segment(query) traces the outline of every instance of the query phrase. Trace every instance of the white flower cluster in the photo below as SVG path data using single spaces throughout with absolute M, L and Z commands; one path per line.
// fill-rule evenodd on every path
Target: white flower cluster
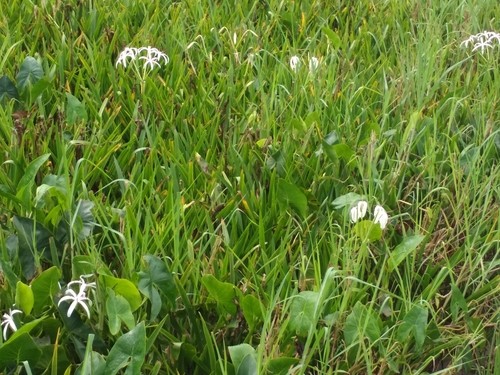
M 168 55 L 161 51 L 156 48 L 148 46 L 149 47 L 143 47 L 137 48 L 131 47 L 127 47 L 120 53 L 115 66 L 122 65 L 126 68 L 129 61 L 143 60 L 143 68 L 145 69 L 150 68 L 151 70 L 156 67 L 160 67 L 162 63 L 166 65 L 169 63 L 169 59 Z
M 289 62 L 291 70 L 296 73 L 300 68 L 302 64 L 301 59 L 297 56 L 295 55 L 290 58 L 290 62 Z M 315 72 L 318 68 L 320 64 L 320 62 L 318 58 L 314 57 L 310 57 L 309 60 L 309 69 L 310 73 L 311 73 Z
M 95 282 L 87 283 L 84 278 L 92 275 L 82 275 L 79 280 L 68 282 L 67 288 L 63 297 L 58 301 L 58 306 L 65 301 L 71 301 L 71 304 L 67 312 L 67 316 L 70 317 L 77 306 L 81 305 L 85 312 L 88 318 L 90 318 L 90 313 L 89 308 L 86 303 L 88 300 L 90 305 L 91 302 L 86 293 L 88 289 L 97 287 Z M 79 284 L 79 289 L 77 293 L 70 287 L 75 284 Z
M 350 216 L 351 222 L 355 223 L 360 220 L 366 215 L 368 208 L 368 202 L 363 200 L 359 200 L 350 210 Z M 389 217 L 385 209 L 381 205 L 376 205 L 375 209 L 373 214 L 374 218 L 373 222 L 380 225 L 381 229 L 385 229 L 388 223 Z
M 500 46 L 500 34 L 492 31 L 484 31 L 474 35 L 472 35 L 461 43 L 461 47 L 469 47 L 469 44 L 473 46 L 472 52 L 479 51 L 483 53 L 489 49 L 494 49 L 495 45 Z
M 17 328 L 13 318 L 15 314 L 21 313 L 22 311 L 17 309 L 11 310 L 13 309 L 9 309 L 9 313 L 5 313 L 3 314 L 2 319 L 1 326 L 4 326 L 3 331 L 3 337 L 5 341 L 7 338 L 7 332 L 9 328 L 14 332 L 17 331 Z

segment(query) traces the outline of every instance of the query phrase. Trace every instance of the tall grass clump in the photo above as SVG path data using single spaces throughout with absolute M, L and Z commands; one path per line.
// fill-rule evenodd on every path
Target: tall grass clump
M 11 374 L 486 374 L 500 373 L 499 331 L 500 73 L 500 38 L 498 1 L 380 2 L 215 1 L 31 2 L 16 0 L 3 4 L 0 25 L 0 307 L 1 314 L 0 372 Z

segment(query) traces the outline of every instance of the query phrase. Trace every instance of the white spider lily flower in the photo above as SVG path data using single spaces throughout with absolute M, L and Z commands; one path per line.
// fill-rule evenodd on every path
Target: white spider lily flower
M 58 306 L 65 301 L 72 301 L 67 313 L 67 316 L 70 317 L 78 305 L 81 305 L 85 312 L 89 319 L 90 317 L 90 312 L 89 308 L 86 303 L 87 300 L 90 306 L 91 302 L 86 293 L 88 289 L 96 289 L 96 282 L 87 282 L 83 279 L 94 275 L 81 275 L 79 280 L 75 280 L 68 283 L 67 288 L 63 297 L 58 301 Z M 78 294 L 70 287 L 75 284 L 79 286 Z
M 290 60 L 289 65 L 290 63 L 290 68 L 295 72 L 297 72 L 300 67 L 301 63 L 300 58 L 297 56 L 295 55 L 291 57 Z
M 140 60 L 144 60 L 143 65 L 143 69 L 154 69 L 155 67 L 159 67 L 163 64 L 169 64 L 169 59 L 168 55 L 154 47 L 148 46 L 139 48 L 131 47 L 127 47 L 120 53 L 116 62 L 115 66 L 122 65 L 126 68 L 128 63 Z
M 320 63 L 318 58 L 314 57 L 311 57 L 309 60 L 309 71 L 312 73 L 318 69 Z
M 2 326 L 4 326 L 3 331 L 3 337 L 5 341 L 7 338 L 7 332 L 9 328 L 14 332 L 18 330 L 15 323 L 13 319 L 13 316 L 18 313 L 21 313 L 22 311 L 17 309 L 11 310 L 13 309 L 9 309 L 9 313 L 4 313 L 2 317 L 1 327 Z
M 85 293 L 87 289 L 94 289 L 96 288 L 96 284 L 97 283 L 93 282 L 88 283 L 83 279 L 86 278 L 94 276 L 91 274 L 89 275 L 81 275 L 79 279 L 80 280 L 75 280 L 68 283 L 68 288 L 75 284 L 79 284 L 80 285 L 79 289 L 79 293 Z
M 389 217 L 386 211 L 382 206 L 378 205 L 377 205 L 374 210 L 374 223 L 377 224 L 377 223 L 380 225 L 381 229 L 385 229 L 388 223 Z
M 68 319 L 79 304 L 85 311 L 88 318 L 90 318 L 90 313 L 89 308 L 86 303 L 86 301 L 91 301 L 87 297 L 85 292 L 81 290 L 77 293 L 71 289 L 67 289 L 64 296 L 58 301 L 58 307 L 62 302 L 67 301 L 71 301 L 71 304 L 67 312 Z
M 350 210 L 350 216 L 351 222 L 355 223 L 356 222 L 363 218 L 366 214 L 368 207 L 368 202 L 363 200 L 360 200 Z
M 469 47 L 469 44 L 473 46 L 472 52 L 479 51 L 483 54 L 486 51 L 495 47 L 495 44 L 500 47 L 500 34 L 492 31 L 483 31 L 483 32 L 473 35 L 461 42 L 460 47 Z

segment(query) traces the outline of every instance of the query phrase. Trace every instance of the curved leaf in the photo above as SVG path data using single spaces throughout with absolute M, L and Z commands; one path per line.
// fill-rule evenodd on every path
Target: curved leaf
M 32 86 L 43 77 L 43 70 L 40 64 L 35 58 L 28 56 L 24 60 L 16 77 L 18 87 L 22 92 L 28 85 Z

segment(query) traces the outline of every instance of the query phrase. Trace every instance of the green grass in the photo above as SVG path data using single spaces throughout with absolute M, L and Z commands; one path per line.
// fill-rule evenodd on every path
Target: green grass
M 500 371 L 499 296 L 500 108 L 500 43 L 483 55 L 459 46 L 469 35 L 498 28 L 499 2 L 445 0 L 437 4 L 407 1 L 310 2 L 274 1 L 141 1 L 33 2 L 16 0 L 3 3 L 0 21 L 0 73 L 14 82 L 25 58 L 32 55 L 41 65 L 46 86 L 39 96 L 26 88 L 18 101 L 4 97 L 0 109 L 0 309 L 4 314 L 14 304 L 24 312 L 15 316 L 17 327 L 34 324 L 26 333 L 0 344 L 0 355 L 18 350 L 18 361 L 0 360 L 0 368 L 7 373 L 37 373 L 94 372 L 117 373 L 115 345 L 133 337 L 121 350 L 138 350 L 128 373 L 209 374 L 392 374 L 492 374 Z M 80 308 L 68 319 L 58 301 L 63 292 L 56 288 L 89 273 L 97 284 L 89 319 Z M 151 45 L 168 54 L 170 63 L 147 73 L 114 65 L 123 48 Z M 349 219 L 350 199 L 343 208 L 331 204 L 349 193 L 357 193 L 369 202 L 369 214 L 381 203 L 391 218 L 382 233 L 365 221 L 354 225 Z M 115 301 L 109 287 L 124 301 L 124 314 L 132 314 L 134 330 L 123 323 L 115 333 L 107 301 Z M 51 266 L 56 266 L 40 295 L 35 288 Z M 21 283 L 33 286 L 35 305 L 31 309 Z M 303 65 L 294 73 L 288 64 L 291 56 L 300 56 Z M 308 56 L 320 58 L 320 67 L 312 74 L 308 68 Z

